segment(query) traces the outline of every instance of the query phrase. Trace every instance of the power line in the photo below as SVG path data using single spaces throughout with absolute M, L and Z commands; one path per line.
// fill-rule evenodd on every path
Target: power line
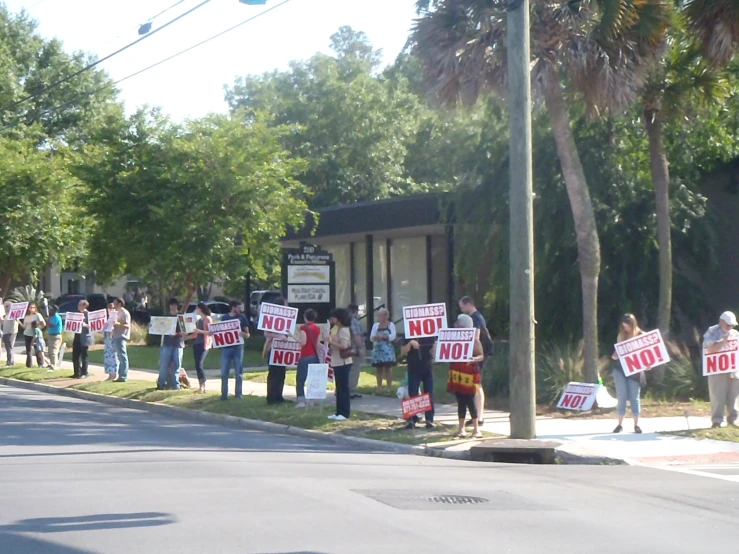
M 159 32 L 203 6 L 209 3 L 212 0 L 205 0 L 189 10 L 169 21 L 160 27 L 99 60 L 94 62 L 64 78 L 59 80 L 44 87 L 35 93 L 22 98 L 0 108 L 0 112 L 12 109 L 30 100 L 36 99 L 44 93 L 65 83 L 72 79 L 106 61 Z
M 126 76 L 114 82 L 102 86 L 92 91 L 85 93 L 71 101 L 52 108 L 47 112 L 50 114 L 74 105 L 80 100 L 87 96 L 92 96 L 102 91 L 115 86 L 125 81 L 148 71 L 197 48 L 238 28 L 290 2 L 292 0 L 284 0 L 284 1 L 253 16 L 229 28 L 198 43 L 176 53 L 151 65 Z M 22 120 L 16 123 L 10 124 L 0 128 L 0 132 L 13 128 L 21 124 Z

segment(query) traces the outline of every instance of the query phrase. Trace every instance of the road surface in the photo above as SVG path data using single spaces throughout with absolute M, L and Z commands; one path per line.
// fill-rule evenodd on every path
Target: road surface
M 483 464 L 350 450 L 320 442 L 199 424 L 104 405 L 0 386 L 0 554 L 201 554 L 488 553 L 684 553 L 731 551 L 738 545 L 739 485 L 724 480 L 649 468 L 617 466 L 535 466 Z M 480 497 L 480 503 L 453 504 L 448 496 Z

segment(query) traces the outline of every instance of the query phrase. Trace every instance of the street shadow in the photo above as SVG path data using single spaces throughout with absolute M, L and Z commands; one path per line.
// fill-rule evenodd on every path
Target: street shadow
M 72 532 L 106 530 L 149 527 L 156 527 L 175 523 L 175 518 L 170 514 L 155 512 L 141 512 L 137 513 L 121 513 L 99 514 L 84 516 L 36 518 L 21 520 L 11 524 L 0 526 L 0 533 L 49 533 Z

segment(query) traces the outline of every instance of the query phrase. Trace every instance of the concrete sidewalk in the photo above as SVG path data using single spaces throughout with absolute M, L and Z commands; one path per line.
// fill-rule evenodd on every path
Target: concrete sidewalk
M 622 460 L 628 463 L 655 465 L 676 465 L 692 463 L 699 459 L 703 463 L 739 463 L 739 443 L 695 439 L 663 434 L 673 431 L 707 428 L 711 425 L 710 419 L 705 417 L 667 417 L 642 419 L 639 423 L 645 433 L 637 435 L 633 433 L 630 418 L 625 421 L 624 432 L 617 434 L 611 433 L 616 424 L 615 413 L 613 419 L 568 419 L 543 416 L 537 417 L 537 438 L 561 442 L 565 451 L 576 456 Z M 401 419 L 402 413 L 399 401 L 395 398 L 367 395 L 362 398 L 352 400 L 352 410 Z M 482 429 L 487 432 L 503 436 L 510 436 L 509 414 L 505 412 L 486 410 Z M 457 409 L 455 405 L 436 404 L 435 422 L 452 426 L 457 425 Z M 243 394 L 266 397 L 266 384 L 243 380 Z M 156 382 L 158 373 L 152 370 L 130 369 L 129 379 Z M 217 371 L 206 371 L 208 391 L 220 391 L 220 377 Z M 90 377 L 86 382 L 106 380 L 102 365 L 90 364 Z M 466 440 L 444 447 L 449 450 L 466 450 L 481 441 Z M 73 379 L 61 379 L 48 383 L 61 387 L 68 387 L 81 382 Z M 284 395 L 287 400 L 296 400 L 294 387 L 285 387 Z M 325 403 L 329 407 L 335 403 L 333 392 L 329 390 Z M 71 363 L 63 362 L 64 369 L 71 369 Z M 233 393 L 234 380 L 230 379 L 229 388 Z M 195 375 L 190 375 L 191 382 L 195 380 Z M 424 432 L 420 428 L 416 433 Z

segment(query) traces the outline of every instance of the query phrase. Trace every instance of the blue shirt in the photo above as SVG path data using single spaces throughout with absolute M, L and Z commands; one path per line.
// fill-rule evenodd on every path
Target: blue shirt
M 63 329 L 62 318 L 58 313 L 54 315 L 49 317 L 47 324 L 47 331 L 49 335 L 60 335 Z

